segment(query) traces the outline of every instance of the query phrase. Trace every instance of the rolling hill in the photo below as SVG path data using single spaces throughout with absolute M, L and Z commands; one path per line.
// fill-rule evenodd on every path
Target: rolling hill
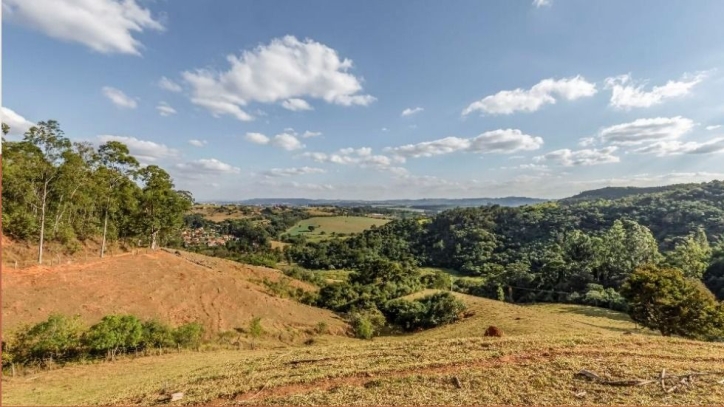
M 85 264 L 71 264 L 52 267 L 39 266 L 17 270 L 3 270 L 3 295 L 2 330 L 11 330 L 23 323 L 33 323 L 46 319 L 52 311 L 68 315 L 79 314 L 87 324 L 96 323 L 102 316 L 114 313 L 129 313 L 142 318 L 156 318 L 175 325 L 194 321 L 202 323 L 209 335 L 246 326 L 253 317 L 261 317 L 264 329 L 271 333 L 286 335 L 311 329 L 321 322 L 326 323 L 332 332 L 342 334 L 347 325 L 331 312 L 305 305 L 291 299 L 277 297 L 263 284 L 263 280 L 278 281 L 284 276 L 279 270 L 243 265 L 235 262 L 183 252 L 178 255 L 164 251 L 136 254 L 131 253 Z M 290 280 L 290 286 L 312 291 L 315 287 L 300 281 Z
M 155 357 L 128 358 L 117 362 L 74 366 L 3 380 L 3 403 L 40 405 L 63 404 L 151 405 L 162 403 L 158 397 L 171 391 L 184 392 L 184 399 L 171 404 L 256 405 L 427 405 L 433 404 L 580 405 L 628 404 L 647 405 L 720 405 L 724 398 L 724 345 L 660 337 L 647 331 L 639 331 L 623 314 L 580 306 L 543 305 L 521 306 L 457 294 L 475 314 L 459 323 L 419 333 L 364 341 L 343 337 L 306 346 L 289 346 L 279 349 L 202 352 L 186 352 Z M 604 380 L 655 379 L 646 386 L 613 386 Z M 503 338 L 485 338 L 482 334 L 488 325 L 500 326 L 506 334 Z M 684 385 L 679 376 L 694 372 L 721 371 L 715 375 L 698 376 L 694 382 Z M 576 376 L 584 368 L 604 378 L 593 382 Z M 668 376 L 662 388 L 659 377 L 664 370 Z

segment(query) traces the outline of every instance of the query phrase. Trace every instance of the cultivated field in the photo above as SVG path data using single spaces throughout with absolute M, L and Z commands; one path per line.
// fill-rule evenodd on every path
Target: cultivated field
M 358 216 L 324 216 L 322 217 L 314 217 L 300 221 L 291 228 L 287 230 L 287 233 L 293 236 L 303 234 L 311 240 L 318 240 L 331 237 L 332 233 L 348 235 L 352 233 L 359 233 L 375 225 L 379 227 L 389 222 L 389 219 L 382 219 Z M 314 226 L 314 231 L 309 232 L 308 226 Z
M 209 221 L 218 222 L 231 219 L 248 219 L 259 215 L 260 211 L 254 208 L 251 212 L 247 211 L 246 213 L 239 208 L 232 205 L 228 206 L 210 205 L 195 205 L 190 212 L 193 214 L 200 214 Z
M 185 398 L 172 404 L 257 405 L 420 405 L 440 404 L 591 405 L 615 404 L 660 405 L 722 405 L 724 397 L 724 345 L 658 337 L 647 331 L 638 331 L 624 315 L 581 306 L 518 306 L 458 294 L 476 314 L 459 323 L 416 334 L 363 341 L 344 337 L 325 338 L 309 346 L 290 346 L 276 350 L 194 352 L 73 366 L 23 377 L 4 378 L 2 403 L 43 405 L 54 404 L 159 404 L 158 398 L 161 393 L 181 391 Z M 606 380 L 656 379 L 651 383 L 640 386 L 615 386 Z M 507 334 L 502 338 L 483 338 L 484 329 L 491 324 L 501 327 Z M 721 370 L 719 375 L 698 376 L 686 385 L 678 375 Z M 600 380 L 592 381 L 575 375 L 584 368 L 601 376 Z M 659 377 L 663 369 L 668 377 L 662 388 Z

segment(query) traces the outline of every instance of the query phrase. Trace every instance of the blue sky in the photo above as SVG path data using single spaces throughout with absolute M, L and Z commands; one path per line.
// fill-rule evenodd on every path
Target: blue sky
M 145 164 L 158 164 L 170 171 L 178 187 L 191 190 L 198 200 L 291 197 L 356 199 L 526 196 L 556 198 L 610 185 L 642 186 L 724 179 L 724 3 L 720 1 L 588 1 L 562 0 L 355 2 L 311 1 L 3 0 L 3 121 L 11 125 L 14 140 L 33 122 L 56 118 L 70 138 L 97 143 L 113 139 L 126 142 Z

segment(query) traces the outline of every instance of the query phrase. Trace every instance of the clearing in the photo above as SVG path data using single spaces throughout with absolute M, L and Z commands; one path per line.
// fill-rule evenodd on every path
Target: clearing
M 352 233 L 359 233 L 374 226 L 378 227 L 390 222 L 390 219 L 384 219 L 360 216 L 324 216 L 320 217 L 314 217 L 300 221 L 285 232 L 293 236 L 304 234 L 309 240 L 320 240 L 326 238 L 332 237 L 332 233 L 348 235 Z M 315 229 L 311 233 L 308 226 L 313 226 Z

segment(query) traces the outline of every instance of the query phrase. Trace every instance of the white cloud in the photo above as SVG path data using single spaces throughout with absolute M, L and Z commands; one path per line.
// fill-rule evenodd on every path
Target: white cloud
M 538 163 L 547 162 L 568 167 L 575 166 L 589 166 L 594 165 L 620 162 L 620 158 L 612 154 L 618 150 L 618 147 L 613 146 L 600 149 L 586 149 L 575 151 L 568 149 L 562 149 L 550 152 L 544 155 L 535 157 L 534 161 Z
M 102 87 L 103 94 L 113 103 L 117 106 L 123 108 L 135 109 L 137 106 L 137 102 L 132 98 L 128 96 L 120 90 L 109 86 Z
M 282 107 L 288 110 L 293 111 L 303 111 L 314 110 L 312 106 L 306 101 L 302 99 L 295 98 L 291 98 L 282 102 Z
M 424 111 L 424 108 L 420 107 L 416 107 L 414 108 L 406 108 L 401 114 L 402 117 L 410 116 L 420 112 Z
M 172 115 L 177 113 L 175 109 L 170 106 L 165 102 L 160 102 L 156 107 L 157 110 L 161 116 L 167 116 Z
M 384 127 L 380 130 L 383 132 L 389 132 L 389 129 L 385 127 Z
M 207 109 L 215 116 L 226 114 L 231 115 L 242 121 L 254 120 L 252 116 L 241 109 L 252 102 L 265 103 L 276 103 L 281 101 L 284 107 L 310 107 L 303 97 L 323 100 L 329 103 L 346 106 L 355 105 L 368 105 L 376 99 L 372 96 L 360 93 L 362 89 L 361 80 L 348 72 L 353 66 L 351 59 L 341 59 L 335 50 L 323 44 L 308 39 L 301 41 L 292 35 L 274 39 L 267 45 L 261 45 L 250 51 L 245 51 L 239 56 L 232 55 L 226 56 L 230 66 L 229 71 L 217 72 L 206 69 L 182 72 L 182 76 L 192 89 L 191 102 Z
M 149 9 L 141 7 L 133 0 L 2 0 L 3 11 L 10 19 L 43 32 L 47 35 L 65 41 L 78 42 L 100 53 L 121 53 L 139 55 L 142 44 L 133 37 L 133 33 L 142 33 L 146 29 L 160 31 L 164 30 L 162 23 L 153 17 Z
M 531 112 L 536 111 L 546 104 L 555 104 L 557 99 L 574 100 L 585 97 L 590 97 L 597 93 L 595 84 L 588 82 L 580 76 L 557 80 L 553 79 L 547 79 L 543 80 L 528 90 L 519 89 L 501 91 L 494 95 L 488 96 L 471 104 L 461 113 L 464 116 L 477 111 L 493 115 L 507 115 L 518 111 Z
M 130 153 L 138 159 L 142 163 L 152 163 L 164 158 L 173 157 L 178 156 L 178 151 L 163 144 L 156 143 L 151 141 L 140 140 L 134 137 L 107 135 L 99 135 L 97 137 L 100 142 L 105 143 L 111 141 L 117 141 L 126 145 L 129 149 Z
M 208 144 L 206 140 L 201 140 L 191 139 L 193 140 L 189 140 L 188 143 L 196 147 L 203 147 Z
M 163 89 L 166 90 L 173 92 L 181 92 L 182 90 L 181 86 L 173 81 L 164 76 L 158 81 L 158 86 Z
M 595 144 L 595 140 L 596 141 L 594 137 L 587 137 L 579 139 L 578 145 L 582 147 L 589 147 Z
M 320 191 L 330 191 L 335 189 L 332 185 L 328 184 L 301 183 L 293 181 L 285 182 L 281 182 L 271 179 L 265 179 L 258 182 L 259 185 L 267 186 L 280 189 L 287 195 L 290 189 L 305 191 L 311 191 L 315 192 Z
M 196 177 L 206 175 L 219 175 L 238 174 L 241 172 L 240 168 L 236 167 L 213 158 L 209 159 L 202 159 L 176 164 L 175 168 L 187 176 Z
M 532 4 L 537 8 L 539 8 L 543 6 L 551 6 L 551 0 L 533 0 L 533 2 Z
M 291 151 L 305 148 L 305 145 L 301 143 L 293 132 L 285 132 L 276 135 L 270 138 L 260 133 L 246 133 L 245 139 L 250 142 L 263 145 L 272 145 L 288 151 Z
M 272 145 L 276 146 L 288 151 L 291 151 L 305 148 L 305 145 L 300 142 L 294 135 L 287 133 L 280 133 L 282 134 L 275 135 L 271 142 Z
M 308 138 L 317 137 L 322 135 L 322 132 L 319 132 L 305 131 L 302 135 L 303 138 Z
M 265 145 L 269 143 L 270 139 L 266 136 L 260 133 L 251 132 L 246 134 L 245 139 L 251 143 Z
M 711 126 L 706 126 L 705 130 L 711 131 L 715 130 L 723 126 L 719 125 L 709 125 Z
M 306 167 L 294 168 L 273 168 L 263 173 L 269 177 L 287 177 L 300 175 L 315 174 L 325 173 L 326 171 L 320 168 L 310 167 L 304 166 Z
M 9 135 L 18 136 L 22 135 L 30 129 L 30 128 L 36 124 L 28 120 L 14 111 L 6 107 L 2 107 L 1 110 L 2 116 L 1 118 L 3 123 L 7 124 L 10 128 Z
M 660 157 L 673 155 L 688 154 L 705 154 L 724 153 L 724 137 L 720 137 L 704 142 L 682 142 L 677 140 L 663 141 L 658 142 L 633 150 L 634 153 L 645 154 L 653 154 Z
M 388 147 L 384 151 L 405 157 L 428 157 L 462 151 L 477 153 L 490 153 L 509 154 L 521 151 L 535 150 L 543 146 L 543 139 L 525 134 L 516 129 L 500 129 L 489 131 L 472 138 L 447 137 L 442 139 L 397 147 Z
M 629 110 L 632 108 L 645 108 L 660 104 L 668 99 L 680 97 L 690 94 L 693 87 L 704 80 L 706 76 L 703 72 L 695 75 L 686 75 L 679 81 L 668 81 L 665 85 L 659 86 L 655 86 L 649 91 L 644 90 L 645 84 L 638 84 L 634 82 L 629 74 L 608 78 L 605 80 L 606 88 L 612 91 L 610 102 L 610 106 L 618 109 Z
M 692 130 L 694 126 L 694 122 L 690 119 L 679 116 L 669 118 L 659 117 L 655 118 L 639 119 L 632 122 L 612 126 L 602 129 L 599 133 L 599 137 L 603 142 L 607 142 L 616 145 L 635 145 L 647 142 L 676 139 Z
M 316 162 L 357 166 L 361 168 L 370 168 L 381 171 L 387 171 L 396 174 L 407 174 L 406 169 L 397 165 L 406 162 L 405 158 L 400 156 L 390 157 L 383 155 L 374 155 L 371 148 L 366 147 L 360 148 L 344 148 L 335 153 L 330 154 L 318 152 L 308 152 L 301 155 L 304 157 L 310 158 Z

